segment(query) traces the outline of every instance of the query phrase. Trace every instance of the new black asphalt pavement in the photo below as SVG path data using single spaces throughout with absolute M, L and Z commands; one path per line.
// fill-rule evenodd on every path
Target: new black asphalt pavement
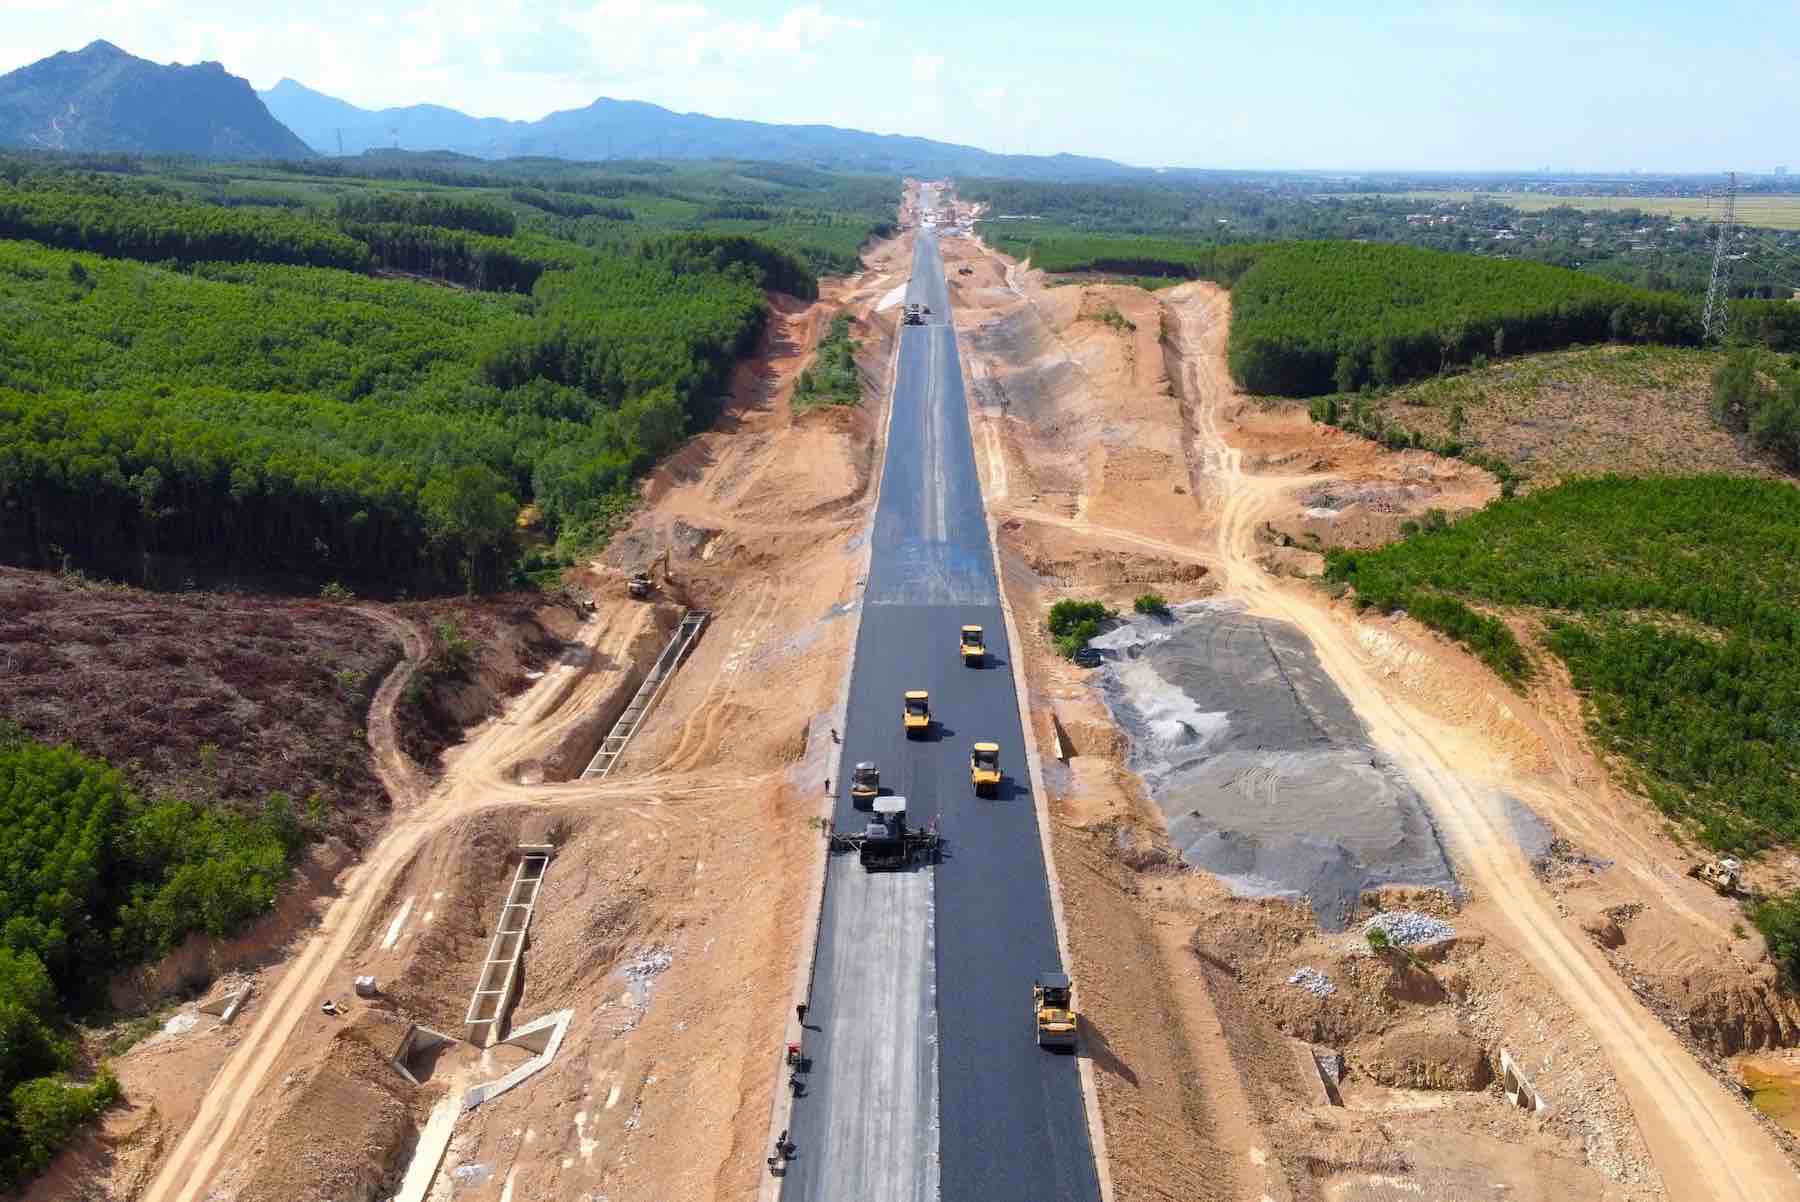
M 782 1190 L 789 1202 L 863 1202 L 842 1197 L 849 1160 L 888 1164 L 897 1189 L 864 1186 L 868 1196 L 931 1197 L 966 1202 L 1094 1202 L 1100 1197 L 1075 1057 L 1035 1045 L 1030 988 L 1037 972 L 1061 969 L 1013 676 L 980 492 L 942 263 L 934 234 L 920 231 L 907 300 L 931 306 L 926 326 L 902 326 L 891 423 L 843 737 L 843 772 L 860 759 L 877 762 L 885 791 L 906 796 L 910 823 L 937 822 L 944 841 L 941 863 L 902 875 L 931 889 L 871 881 L 850 856 L 830 865 L 806 1047 L 815 1059 L 791 1118 L 797 1154 Z M 849 910 L 884 904 L 902 906 L 936 926 L 916 943 L 884 935 L 859 938 Z M 911 947 L 933 957 L 923 991 L 896 987 L 897 996 L 870 996 L 871 990 L 915 980 L 912 975 L 862 971 L 856 958 L 907 953 Z M 968 779 L 970 744 L 998 741 L 1005 778 L 996 799 L 976 799 Z M 902 693 L 929 689 L 935 725 L 928 738 L 908 740 L 901 727 Z M 984 667 L 963 666 L 957 632 L 967 622 L 983 626 L 990 654 Z M 869 818 L 834 779 L 838 829 L 859 831 Z M 871 1073 L 884 1083 L 874 1090 L 828 1063 L 834 1049 L 856 1049 L 858 1078 Z M 914 1081 L 929 1098 L 935 1065 L 935 1113 L 893 1095 Z M 870 1054 L 897 1062 L 870 1068 Z

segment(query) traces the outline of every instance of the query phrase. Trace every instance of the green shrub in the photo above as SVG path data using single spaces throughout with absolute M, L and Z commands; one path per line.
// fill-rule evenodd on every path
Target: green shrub
M 1169 613 L 1169 605 L 1165 598 L 1156 593 L 1147 593 L 1139 596 L 1134 600 L 1134 611 L 1139 614 L 1165 616 Z
M 1771 958 L 1781 971 L 1783 983 L 1789 990 L 1800 991 L 1800 889 L 1788 894 L 1760 901 L 1751 910 L 1751 920 L 1766 940 Z
M 1089 640 L 1100 632 L 1101 623 L 1114 615 L 1100 602 L 1065 599 L 1053 604 L 1047 619 L 1047 625 L 1058 653 L 1066 658 L 1073 659 L 1087 646 Z
M 851 338 L 851 318 L 846 312 L 834 316 L 827 335 L 820 341 L 813 364 L 799 375 L 791 402 L 794 408 L 803 410 L 823 405 L 858 405 L 862 399 L 862 379 L 854 358 L 861 345 Z

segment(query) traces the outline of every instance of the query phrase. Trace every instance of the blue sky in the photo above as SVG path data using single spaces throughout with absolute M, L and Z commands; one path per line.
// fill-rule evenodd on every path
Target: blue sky
M 991 0 L 972 5 L 770 0 L 319 0 L 300 5 L 211 0 L 0 0 L 0 73 L 101 36 L 154 61 L 217 60 L 263 89 L 285 75 L 368 108 L 430 101 L 476 114 L 531 119 L 602 96 L 653 101 L 675 109 L 782 122 L 818 122 L 963 142 L 1005 152 L 1098 154 L 1137 164 L 1239 168 L 1715 170 L 1800 166 L 1800 7 L 1788 0 L 1762 4 L 1600 0 L 1564 5 L 1195 2 L 1166 4 Z

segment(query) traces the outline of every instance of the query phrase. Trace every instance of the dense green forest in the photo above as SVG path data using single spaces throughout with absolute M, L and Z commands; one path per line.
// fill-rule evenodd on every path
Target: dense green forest
M 43 565 L 73 562 L 150 583 L 178 583 L 187 576 L 347 581 L 373 592 L 498 586 L 510 564 L 513 518 L 524 501 L 538 500 L 553 530 L 584 521 L 697 422 L 710 420 L 731 362 L 751 346 L 764 317 L 755 265 L 684 272 L 659 259 L 598 257 L 581 269 L 544 275 L 530 299 L 468 294 L 302 268 L 243 264 L 187 272 L 0 243 L 0 300 L 12 317 L 0 350 L 0 543 L 9 559 Z
M 133 794 L 116 771 L 65 747 L 48 747 L 0 726 L 0 1002 L 0 1189 L 41 1169 L 74 1128 L 117 1098 L 117 1085 L 105 1071 L 91 1086 L 69 1086 L 60 1076 L 74 1064 L 66 1017 L 105 1006 L 104 985 L 111 970 L 169 950 L 191 930 L 223 935 L 270 907 L 305 836 L 289 801 L 277 794 L 257 813 L 241 814 L 174 799 L 148 801 Z
M 1600 744 L 1632 766 L 1643 789 L 1666 813 L 1693 821 L 1704 839 L 1716 847 L 1753 849 L 1800 836 L 1800 804 L 1791 785 L 1800 766 L 1800 493 L 1787 482 L 1717 476 L 1580 479 L 1490 507 L 1450 525 L 1437 524 L 1376 552 L 1335 550 L 1328 555 L 1328 578 L 1354 586 L 1357 604 L 1406 612 L 1466 643 L 1502 672 L 1517 676 L 1530 669 L 1506 625 L 1469 609 L 1465 602 L 1533 611 L 1545 622 L 1544 643 L 1566 666 L 1591 705 L 1591 725 Z
M 369 263 L 368 247 L 325 223 L 283 211 L 262 211 L 185 202 L 176 196 L 137 193 L 58 178 L 29 187 L 0 186 L 0 238 L 28 239 L 66 248 L 131 259 L 188 263 L 216 260 L 272 262 L 360 270 Z
M 201 579 L 312 588 L 334 579 L 375 594 L 497 587 L 514 576 L 516 516 L 534 502 L 552 537 L 574 546 L 616 519 L 631 480 L 716 412 L 734 361 L 750 349 L 764 324 L 763 289 L 816 298 L 815 261 L 850 266 L 878 221 L 868 208 L 810 208 L 782 202 L 799 190 L 809 205 L 874 206 L 891 183 L 735 163 L 662 171 L 638 165 L 459 166 L 474 187 L 453 187 L 409 157 L 377 180 L 293 165 L 84 174 L 41 160 L 0 159 L 0 229 L 63 250 L 0 242 L 0 300 L 9 322 L 0 344 L 0 555 L 34 566 L 70 563 L 160 587 Z M 368 267 L 446 280 L 469 292 L 366 278 Z M 213 203 L 241 195 L 282 205 Z M 698 221 L 705 207 L 731 216 Z
M 1234 284 L 1228 359 L 1233 376 L 1246 390 L 1269 395 L 1302 396 L 1397 384 L 1471 362 L 1475 357 L 1557 349 L 1574 344 L 1613 341 L 1694 345 L 1700 338 L 1698 315 L 1684 298 L 1635 289 L 1564 269 L 1386 245 L 1303 241 L 1266 248 Z

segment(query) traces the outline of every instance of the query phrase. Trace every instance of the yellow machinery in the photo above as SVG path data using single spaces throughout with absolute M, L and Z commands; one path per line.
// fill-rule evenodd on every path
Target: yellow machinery
M 875 763 L 865 761 L 856 763 L 854 767 L 850 791 L 853 802 L 870 802 L 880 793 L 879 772 Z
M 991 742 L 978 742 L 973 744 L 970 761 L 970 768 L 972 785 L 977 796 L 993 796 L 998 790 L 1002 775 L 999 764 L 999 745 Z
M 1061 972 L 1045 972 L 1039 974 L 1033 988 L 1033 1017 L 1037 1044 L 1044 1047 L 1075 1048 L 1078 1017 L 1072 1007 L 1070 978 Z
M 931 726 L 928 691 L 917 690 L 904 693 L 903 718 L 903 727 L 907 737 L 926 734 Z
M 983 664 L 985 657 L 984 630 L 978 625 L 966 625 L 961 628 L 960 641 L 960 652 L 966 666 L 979 667 Z
M 1736 896 L 1742 888 L 1741 876 L 1742 864 L 1736 859 L 1729 857 L 1697 864 L 1690 868 L 1689 874 L 1705 882 L 1722 896 Z

